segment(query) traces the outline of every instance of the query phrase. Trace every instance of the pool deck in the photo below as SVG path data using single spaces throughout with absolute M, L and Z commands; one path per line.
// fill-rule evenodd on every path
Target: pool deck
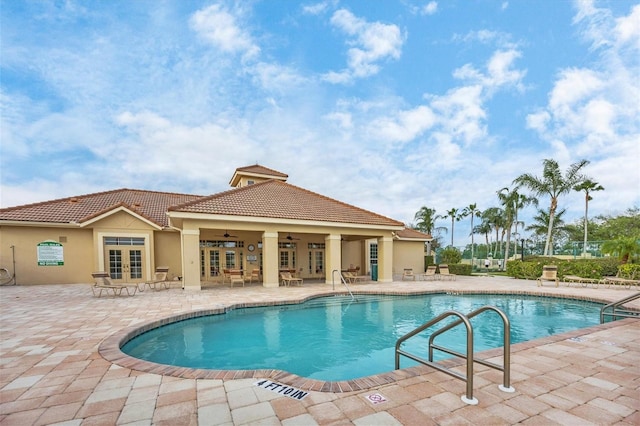
M 132 297 L 93 297 L 89 285 L 0 286 L 0 425 L 150 425 L 206 425 L 215 424 L 238 425 L 450 425 L 507 424 L 556 425 L 640 425 L 640 321 L 628 319 L 520 344 L 511 347 L 511 385 L 516 389 L 512 394 L 498 390 L 503 374 L 476 363 L 474 394 L 479 405 L 466 405 L 461 399 L 466 387 L 463 382 L 424 365 L 362 380 L 350 388 L 321 387 L 300 400 L 254 385 L 262 377 L 301 389 L 319 386 L 281 372 L 230 372 L 222 376 L 183 369 L 164 372 L 156 366 L 132 363 L 113 350 L 113 344 L 134 327 L 161 319 L 198 310 L 221 309 L 232 305 L 301 300 L 317 294 L 333 294 L 332 284 L 306 284 L 301 287 L 267 289 L 255 284 L 244 287 L 214 287 L 196 293 L 176 288 L 160 291 L 147 290 Z M 539 288 L 534 281 L 485 276 L 479 277 L 460 277 L 455 281 L 404 281 L 350 285 L 354 292 L 412 293 L 429 291 L 470 292 L 503 292 L 575 297 L 598 301 L 613 301 L 634 294 L 637 290 L 575 286 L 554 288 L 550 282 Z M 493 350 L 479 356 L 501 363 L 500 351 Z

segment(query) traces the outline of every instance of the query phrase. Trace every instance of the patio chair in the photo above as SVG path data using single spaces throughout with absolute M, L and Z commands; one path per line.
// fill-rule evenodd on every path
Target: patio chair
M 412 269 L 406 268 L 403 270 L 402 280 L 408 279 L 406 280 L 411 280 L 415 281 L 415 276 Z
M 449 269 L 448 264 L 442 264 L 438 266 L 439 272 L 439 278 L 443 279 L 452 280 L 456 280 L 457 275 L 450 273 Z
M 0 268 L 0 285 L 7 285 L 13 283 L 14 285 L 16 284 L 15 280 L 15 276 L 9 272 L 9 270 L 5 268 Z
M 230 269 L 229 271 L 230 285 L 233 288 L 234 284 L 239 283 L 244 287 L 245 281 L 241 270 L 237 269 Z
M 112 291 L 114 296 L 122 296 L 123 289 L 129 297 L 135 295 L 138 289 L 138 285 L 134 283 L 132 284 L 121 284 L 112 282 L 109 273 L 102 271 L 92 273 L 95 283 L 91 286 L 92 292 L 94 296 L 101 297 L 102 291 L 109 295 L 109 291 Z
M 425 273 L 421 275 L 421 279 L 425 281 L 431 280 L 435 280 L 439 278 L 436 273 L 436 266 L 434 265 L 428 265 Z
M 169 271 L 169 267 L 164 266 L 160 266 L 156 268 L 154 275 L 154 279 L 148 282 L 140 283 L 141 287 L 139 285 L 139 291 L 144 291 L 145 287 L 149 287 L 149 289 L 159 290 L 160 285 L 166 289 L 170 288 L 169 287 L 169 283 L 167 279 L 168 271 Z
M 555 286 L 558 287 L 559 285 L 559 280 L 557 276 L 557 265 L 543 265 L 543 271 L 541 276 L 537 278 L 537 286 L 542 286 L 544 281 L 551 281 L 555 282 Z
M 290 272 L 282 272 L 280 273 L 281 279 L 281 281 L 284 286 L 289 286 L 292 284 L 298 285 L 302 285 L 303 283 L 303 279 L 294 277 L 292 275 Z
M 260 282 L 260 273 L 259 269 L 255 268 L 253 269 L 252 269 L 251 273 L 248 278 L 249 278 L 249 282 L 250 284 L 253 283 L 253 280 L 256 280 L 256 282 Z

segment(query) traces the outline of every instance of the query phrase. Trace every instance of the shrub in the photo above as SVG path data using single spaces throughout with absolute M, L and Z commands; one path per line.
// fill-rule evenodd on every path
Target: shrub
M 618 267 L 626 266 L 623 273 L 621 269 L 621 274 L 631 274 L 626 270 L 632 271 L 637 270 L 636 275 L 640 276 L 640 266 L 634 264 L 620 265 L 620 260 L 613 258 L 563 260 L 551 257 L 529 257 L 523 262 L 519 260 L 511 261 L 507 262 L 507 275 L 517 278 L 526 278 L 530 279 L 539 277 L 542 273 L 542 269 L 544 265 L 558 265 L 558 276 L 561 280 L 567 275 L 576 275 L 585 278 L 590 278 L 599 279 L 605 276 L 615 276 L 618 272 Z
M 449 264 L 449 269 L 452 274 L 459 275 L 469 275 L 469 277 L 472 273 L 472 266 L 469 264 Z
M 640 264 L 634 264 L 626 263 L 628 264 L 623 264 L 619 266 L 619 276 L 623 278 L 636 279 L 640 278 Z
M 440 263 L 451 265 L 459 263 L 461 261 L 462 257 L 461 251 L 451 245 L 441 251 L 440 256 Z

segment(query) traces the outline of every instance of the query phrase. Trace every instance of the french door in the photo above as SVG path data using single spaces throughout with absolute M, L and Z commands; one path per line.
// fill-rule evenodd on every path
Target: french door
M 218 277 L 223 277 L 223 269 L 243 269 L 243 264 L 242 259 L 243 253 L 240 248 L 207 248 L 201 248 L 200 254 L 201 268 L 200 267 L 201 278 L 207 280 L 217 280 Z
M 105 252 L 106 257 L 105 264 L 113 282 L 144 282 L 144 272 L 145 268 L 144 261 L 143 250 L 139 248 L 126 248 L 121 247 L 117 248 L 108 248 Z
M 324 250 L 320 249 L 314 249 L 309 251 L 309 276 L 318 276 L 322 277 L 324 274 Z

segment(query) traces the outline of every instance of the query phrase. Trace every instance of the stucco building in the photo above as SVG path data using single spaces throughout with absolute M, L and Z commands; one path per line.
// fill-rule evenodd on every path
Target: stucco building
M 359 266 L 361 273 L 371 274 L 372 265 L 377 269 L 377 280 L 385 282 L 392 281 L 394 273 L 408 267 L 421 272 L 424 267 L 424 244 L 431 236 L 406 228 L 402 222 L 315 193 L 288 183 L 286 174 L 256 164 L 236 169 L 230 181 L 231 190 L 205 196 L 122 189 L 0 209 L 0 265 L 14 271 L 19 284 L 74 283 L 90 283 L 92 271 L 108 271 L 116 282 L 143 282 L 150 279 L 156 266 L 169 266 L 170 277 L 180 278 L 185 289 L 200 289 L 203 285 L 222 282 L 222 271 L 227 268 L 242 269 L 246 274 L 257 268 L 260 272 L 260 279 L 265 288 L 279 285 L 279 270 L 291 269 L 304 278 L 332 282 L 332 272 Z

